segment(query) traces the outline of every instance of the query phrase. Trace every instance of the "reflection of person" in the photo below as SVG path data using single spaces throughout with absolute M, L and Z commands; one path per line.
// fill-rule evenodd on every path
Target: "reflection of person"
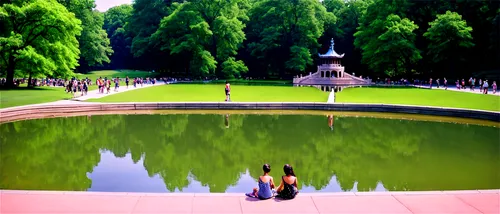
M 264 200 L 272 198 L 273 194 L 273 190 L 275 187 L 273 179 L 274 178 L 269 175 L 270 170 L 271 172 L 270 165 L 268 164 L 264 164 L 263 167 L 264 174 L 263 175 L 259 177 L 258 184 L 258 188 L 254 188 L 252 193 L 245 194 L 249 197 L 256 197 L 262 200 Z
M 279 197 L 283 199 L 293 199 L 298 193 L 297 182 L 298 184 L 297 179 L 294 173 L 292 166 L 288 164 L 284 165 L 284 170 L 285 176 L 282 176 L 281 183 L 277 190 L 278 194 Z
M 329 126 L 332 131 L 333 129 L 333 127 L 334 123 L 333 125 L 334 119 L 333 115 L 328 115 L 328 126 Z
M 229 128 L 229 114 L 227 114 L 225 115 L 225 119 L 224 123 L 226 128 Z

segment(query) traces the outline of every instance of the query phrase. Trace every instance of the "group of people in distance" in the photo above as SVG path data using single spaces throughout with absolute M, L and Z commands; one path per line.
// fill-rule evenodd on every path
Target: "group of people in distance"
M 106 77 L 104 79 L 101 77 L 100 77 L 96 80 L 96 84 L 98 87 L 99 93 L 103 94 L 105 89 L 106 89 L 108 95 L 110 93 L 111 81 L 111 80 Z M 115 80 L 114 78 L 115 86 L 115 91 L 117 91 L 119 86 L 119 80 L 118 76 Z
M 80 92 L 81 92 L 81 96 L 86 95 L 88 91 L 88 88 L 90 84 L 90 80 L 88 78 L 86 79 L 78 80 L 75 78 L 70 79 L 72 80 L 66 81 L 65 85 L 66 87 L 65 92 L 67 93 L 71 93 L 75 98 L 77 91 Z
M 484 94 L 488 94 L 488 90 L 490 86 L 488 82 L 488 80 L 485 80 L 479 79 L 478 84 L 480 92 Z M 466 88 L 466 82 L 463 78 L 461 81 L 457 79 L 455 82 L 457 90 L 465 90 Z M 468 85 L 471 91 L 474 91 L 476 86 L 476 78 L 471 77 L 468 81 Z M 492 86 L 492 90 L 493 94 L 496 94 L 497 88 L 496 80 L 495 82 L 494 80 L 491 86 Z M 443 80 L 443 85 L 446 91 L 448 85 L 447 80 L 445 77 Z M 438 89 L 440 86 L 440 80 L 439 78 L 435 80 Z M 433 79 L 431 77 L 430 80 L 430 88 L 432 88 Z
M 278 197 L 282 199 L 293 199 L 298 193 L 298 182 L 294 172 L 292 166 L 286 163 L 283 168 L 285 175 L 281 177 L 281 181 L 280 185 L 276 188 L 275 186 L 273 177 L 269 175 L 272 167 L 268 164 L 263 164 L 263 175 L 259 176 L 258 183 L 258 188 L 254 188 L 252 193 L 247 193 L 246 196 L 263 200 L 269 199 L 274 197 Z

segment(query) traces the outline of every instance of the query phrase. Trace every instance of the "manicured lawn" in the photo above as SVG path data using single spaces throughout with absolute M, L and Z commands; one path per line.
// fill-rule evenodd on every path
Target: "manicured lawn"
M 153 77 L 157 75 L 157 73 L 148 72 L 144 71 L 124 70 L 102 70 L 100 71 L 93 71 L 86 74 L 79 73 L 75 74 L 78 79 L 83 79 L 87 78 L 87 77 L 93 81 L 93 82 L 100 77 L 105 78 L 105 77 L 112 78 L 117 78 L 115 77 L 123 78 L 127 77 L 127 76 L 132 79 L 132 78 L 139 77 Z
M 0 90 L 0 108 L 5 108 L 9 107 L 41 103 L 50 102 L 66 99 L 71 99 L 72 95 L 64 92 L 64 88 L 60 87 L 40 87 L 32 89 L 28 89 L 27 87 L 19 87 L 19 88 L 8 90 Z
M 27 88 L 26 85 L 22 85 L 18 88 L 6 90 L 0 90 L 0 108 L 6 108 L 10 107 L 26 105 L 43 103 L 52 102 L 65 99 L 71 99 L 73 95 L 66 93 L 64 87 L 47 87 L 47 86 L 32 88 Z M 89 86 L 89 91 L 98 89 L 96 85 Z
M 373 103 L 396 104 L 421 105 L 432 106 L 449 107 L 475 109 L 485 110 L 500 111 L 500 96 L 486 95 L 452 91 L 437 90 L 410 88 L 346 88 L 341 92 L 336 94 L 336 102 L 355 103 Z
M 208 84 L 204 85 L 188 84 L 173 84 L 169 85 L 151 87 L 117 94 L 90 101 L 97 102 L 168 102 L 197 101 L 211 101 L 213 102 L 224 101 L 225 97 L 224 92 L 224 85 L 216 85 Z M 231 100 L 245 102 L 290 102 L 298 101 L 308 102 L 326 102 L 329 94 L 312 87 L 273 86 L 257 86 L 231 85 Z

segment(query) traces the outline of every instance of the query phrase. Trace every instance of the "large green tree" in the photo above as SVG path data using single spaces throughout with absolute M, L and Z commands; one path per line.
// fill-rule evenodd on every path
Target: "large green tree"
M 168 53 L 161 51 L 156 41 L 151 38 L 158 28 L 161 20 L 172 12 L 171 5 L 175 2 L 180 2 L 184 0 L 135 0 L 133 4 L 133 12 L 128 23 L 125 27 L 126 32 L 131 38 L 131 52 L 138 62 L 136 66 L 141 69 L 155 70 L 168 70 L 172 65 L 179 64 L 179 60 L 175 60 L 170 57 Z
M 160 40 L 162 46 L 162 50 L 167 50 L 173 55 L 184 55 L 189 57 L 188 67 L 187 71 L 196 76 L 201 76 L 214 75 L 223 76 L 223 74 L 215 71 L 220 71 L 221 66 L 224 62 L 226 66 L 224 73 L 227 77 L 247 71 L 242 61 L 235 61 L 233 57 L 245 38 L 243 30 L 245 26 L 242 21 L 248 19 L 245 14 L 247 8 L 247 4 L 246 0 L 195 0 L 176 4 L 173 13 L 163 19 L 157 32 L 154 39 Z M 243 69 L 226 69 L 239 67 Z
M 367 9 L 365 14 L 360 18 L 359 26 L 356 33 L 354 34 L 355 38 L 354 45 L 362 51 L 362 63 L 366 64 L 370 69 L 374 71 L 376 76 L 391 76 L 402 75 L 413 70 L 412 65 L 421 57 L 418 50 L 415 45 L 415 34 L 413 31 L 419 28 L 413 22 L 406 18 L 400 18 L 406 16 L 406 9 L 410 6 L 406 0 L 400 1 L 395 1 L 375 0 L 374 3 L 370 4 Z M 392 39 L 395 39 L 398 45 L 394 45 Z
M 407 19 L 402 19 L 397 15 L 391 14 L 384 20 L 377 19 L 369 25 L 369 27 L 355 33 L 356 39 L 356 45 L 360 47 L 363 53 L 363 62 L 367 64 L 370 68 L 377 72 L 382 72 L 390 76 L 394 76 L 411 72 L 412 66 L 415 62 L 422 58 L 414 43 L 415 37 L 414 30 L 418 28 L 413 22 Z M 376 34 L 377 38 L 371 38 Z
M 128 32 L 126 32 L 125 27 L 131 16 L 133 11 L 132 5 L 121 5 L 111 8 L 105 12 L 104 17 L 104 28 L 110 38 L 111 45 L 114 53 L 111 59 L 111 64 L 112 68 L 126 68 L 132 66 L 131 61 L 133 61 L 133 57 L 130 50 L 131 42 L 131 38 Z
M 467 24 L 458 13 L 448 11 L 444 14 L 438 15 L 436 19 L 430 23 L 429 22 L 430 27 L 424 35 L 429 41 L 428 48 L 428 53 L 435 63 L 444 63 L 450 66 L 451 71 L 453 71 L 456 64 L 459 64 L 465 60 L 464 58 L 467 54 L 466 50 L 474 45 L 472 41 L 472 28 L 466 25 Z
M 307 68 L 313 64 L 313 55 L 317 54 L 318 40 L 323 33 L 326 24 L 335 23 L 335 16 L 331 13 L 327 13 L 326 9 L 319 1 L 313 0 L 258 0 L 254 3 L 250 12 L 251 22 L 248 24 L 249 28 L 247 32 L 250 42 L 248 45 L 253 56 L 257 58 L 256 63 L 261 64 L 260 69 L 266 70 L 272 74 L 277 74 L 281 76 L 304 73 Z
M 0 21 L 5 28 L 0 36 L 0 70 L 6 72 L 7 82 L 7 86 L 13 86 L 13 78 L 18 75 L 27 75 L 30 77 L 47 76 L 62 77 L 69 76 L 74 68 L 78 65 L 79 47 L 76 37 L 79 36 L 82 29 L 80 26 L 81 22 L 61 4 L 54 0 L 34 0 L 20 4 L 3 4 L 0 8 Z
M 104 22 L 103 14 L 95 9 L 95 0 L 57 0 L 62 4 L 71 12 L 75 13 L 76 17 L 81 20 L 83 29 L 81 34 L 78 38 L 80 46 L 81 57 L 80 58 L 78 70 L 85 72 L 95 66 L 99 66 L 105 63 L 109 63 L 110 61 L 109 56 L 112 56 L 113 51 L 110 45 L 110 41 L 106 32 L 103 28 Z

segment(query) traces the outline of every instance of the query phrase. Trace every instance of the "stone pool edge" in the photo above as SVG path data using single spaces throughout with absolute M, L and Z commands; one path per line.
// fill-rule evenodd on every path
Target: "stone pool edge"
M 260 213 L 313 213 L 317 214 L 336 213 L 386 213 L 390 214 L 397 213 L 405 214 L 420 213 L 499 213 L 500 190 L 444 191 L 390 192 L 365 192 L 356 194 L 351 192 L 327 193 L 300 193 L 294 200 L 282 200 L 278 199 L 262 200 L 247 197 L 240 193 L 130 193 L 94 192 L 31 191 L 0 190 L 0 212 L 5 213 L 125 213 L 129 214 L 150 213 L 231 213 L 235 214 Z
M 176 196 L 197 197 L 195 196 L 204 197 L 245 197 L 244 193 L 157 193 L 135 192 L 102 192 L 80 191 L 56 191 L 34 190 L 10 190 L 0 189 L 0 194 L 17 194 L 40 195 L 78 195 L 101 196 L 167 196 L 171 197 Z M 485 190 L 459 190 L 437 191 L 397 191 L 375 192 L 338 192 L 320 193 L 322 192 L 314 193 L 299 193 L 298 197 L 325 196 L 382 196 L 405 195 L 446 195 L 469 194 L 500 194 L 500 189 L 489 189 Z
M 333 111 L 357 112 L 396 113 L 454 117 L 485 120 L 497 122 L 500 122 L 500 112 L 492 111 L 441 107 L 405 105 L 381 104 L 337 103 L 297 102 L 157 102 L 152 103 L 140 102 L 110 103 L 95 103 L 69 102 L 67 103 L 53 103 L 23 106 L 0 109 L 0 123 L 9 122 L 28 118 L 32 119 L 39 118 L 50 117 L 50 114 L 58 114 L 84 112 L 109 111 L 144 110 L 310 110 Z M 48 115 L 43 117 L 36 117 L 37 114 Z

